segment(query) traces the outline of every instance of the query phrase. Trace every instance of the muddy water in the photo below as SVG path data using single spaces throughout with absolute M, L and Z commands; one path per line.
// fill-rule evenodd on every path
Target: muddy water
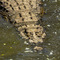
M 11 26 L 13 25 L 8 22 L 7 23 L 1 14 L 0 17 L 0 60 L 60 60 L 60 1 L 54 0 L 45 0 L 47 1 L 43 0 L 44 2 L 44 8 L 46 12 L 46 13 L 43 18 L 43 24 L 42 24 L 47 35 L 45 39 L 43 44 L 41 45 L 44 47 L 43 51 L 37 52 L 35 52 L 31 51 L 31 46 L 27 45 L 29 44 L 25 42 L 27 44 L 24 44 L 24 39 L 19 36 L 18 32 L 17 32 L 15 27 L 13 26 Z

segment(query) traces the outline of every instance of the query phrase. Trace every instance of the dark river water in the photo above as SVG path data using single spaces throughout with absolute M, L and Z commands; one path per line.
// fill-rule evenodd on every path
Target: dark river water
M 34 52 L 31 50 L 31 46 L 29 45 L 28 44 L 25 40 L 24 42 L 24 39 L 22 39 L 14 26 L 8 22 L 7 23 L 1 14 L 0 17 L 0 60 L 60 60 L 60 0 L 43 0 L 44 2 L 44 8 L 46 13 L 45 14 L 42 19 L 43 19 L 42 26 L 43 26 L 47 36 L 46 37 L 43 44 L 41 45 L 44 47 L 43 51 L 38 52 Z

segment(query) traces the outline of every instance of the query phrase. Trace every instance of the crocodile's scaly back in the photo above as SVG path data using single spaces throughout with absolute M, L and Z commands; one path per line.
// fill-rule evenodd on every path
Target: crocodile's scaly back
M 40 0 L 36 1 L 38 0 L 0 0 L 1 6 L 5 8 L 6 9 L 6 13 L 8 13 L 8 16 L 12 16 L 11 17 L 10 21 L 15 25 L 23 38 L 28 39 L 29 43 L 30 43 L 34 44 L 32 43 L 38 44 L 39 42 L 42 43 L 43 41 L 44 36 L 45 38 L 45 33 L 43 31 L 43 27 L 39 25 L 41 24 L 38 23 L 39 17 L 38 19 L 37 14 L 40 14 L 41 18 L 43 16 L 44 12 L 44 11 L 42 6 L 39 7 L 39 5 L 41 5 L 41 1 Z M 41 49 L 41 47 L 36 47 L 38 46 L 34 47 L 34 49 L 38 49 L 36 48 Z

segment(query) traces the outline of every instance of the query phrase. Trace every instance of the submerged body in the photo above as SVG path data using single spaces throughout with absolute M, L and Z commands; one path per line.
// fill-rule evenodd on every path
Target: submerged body
M 10 22 L 12 22 L 14 24 L 14 26 L 16 26 L 19 32 L 20 32 L 20 34 L 23 38 L 27 39 L 29 41 L 29 43 L 32 43 L 32 44 L 35 43 L 35 44 L 38 44 L 39 42 L 42 43 L 43 42 L 43 38 L 45 38 L 45 35 L 47 35 L 43 32 L 43 27 L 42 26 L 40 26 L 40 24 L 38 23 L 39 18 L 37 17 L 38 14 L 40 14 L 40 17 L 42 17 L 44 13 L 43 7 L 40 7 L 39 4 L 36 0 L 0 0 L 1 6 L 4 7 L 7 10 L 4 12 L 8 13 L 7 15 L 12 18 L 10 19 Z M 40 50 L 40 48 L 38 46 L 34 47 L 34 49 Z M 39 1 L 41 6 L 41 1 Z M 42 49 L 42 48 L 41 49 Z

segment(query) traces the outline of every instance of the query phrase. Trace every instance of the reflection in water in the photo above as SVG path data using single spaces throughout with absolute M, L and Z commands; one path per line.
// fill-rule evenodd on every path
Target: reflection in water
M 1 15 L 0 18 L 0 60 L 3 60 L 1 59 L 6 60 L 60 60 L 60 47 L 59 49 L 60 45 L 60 1 L 58 0 L 43 0 L 44 2 L 44 8 L 46 12 L 45 16 L 43 18 L 43 24 L 42 24 L 45 30 L 47 35 L 45 40 L 43 44 L 42 45 L 44 48 L 44 50 L 39 52 L 32 52 L 30 48 L 30 47 L 26 41 L 24 42 L 26 43 L 22 43 L 25 41 L 17 34 L 19 33 L 15 31 L 17 30 L 10 24 L 9 25 L 9 21 L 8 24 L 5 20 L 4 22 L 4 18 L 3 20 Z

